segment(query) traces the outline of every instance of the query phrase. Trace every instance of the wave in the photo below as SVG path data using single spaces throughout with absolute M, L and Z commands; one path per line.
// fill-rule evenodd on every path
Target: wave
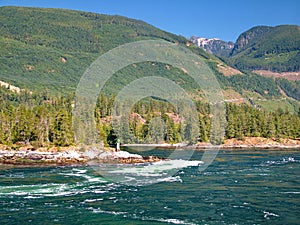
M 89 203 L 94 202 L 101 201 L 105 200 L 102 198 L 98 198 L 96 199 L 86 199 L 82 202 L 85 203 Z
M 121 183 L 128 185 L 135 185 L 139 186 L 144 185 L 151 184 L 159 182 L 182 182 L 179 176 L 174 178 L 174 175 L 180 170 L 189 167 L 197 167 L 204 163 L 201 161 L 192 161 L 177 159 L 179 160 L 173 160 L 161 161 L 152 163 L 138 164 L 110 164 L 92 165 L 93 169 L 103 176 L 110 180 L 114 182 Z
M 169 223 L 176 224 L 191 225 L 196 225 L 193 223 L 185 222 L 185 221 L 177 219 L 156 219 L 158 220 L 156 221 Z
M 149 164 L 144 164 L 141 166 L 139 165 L 126 167 L 122 167 L 122 168 L 110 171 L 111 174 L 118 173 L 134 174 L 144 176 L 146 177 L 151 176 L 160 176 L 164 173 L 163 172 L 181 169 L 188 167 L 195 166 L 199 166 L 197 165 L 204 163 L 201 161 L 196 161 L 176 160 L 171 160 L 167 161 L 164 161 L 156 162 Z
M 90 210 L 94 213 L 101 213 L 113 215 L 123 215 L 128 213 L 126 212 L 121 212 L 113 211 L 109 211 L 103 210 L 99 208 L 96 208 L 96 209 L 92 207 L 88 208 L 88 210 Z
M 23 196 L 28 199 L 31 198 L 51 197 L 60 196 L 71 196 L 73 195 L 89 193 L 90 192 L 98 194 L 103 194 L 107 192 L 109 190 L 106 190 L 106 186 L 101 186 L 96 188 L 103 188 L 103 190 L 95 190 L 88 188 L 84 188 L 87 186 L 82 183 L 79 184 L 74 185 L 58 184 L 54 184 L 40 185 L 42 184 L 32 185 L 11 186 L 1 187 L 0 190 L 0 196 L 4 195 Z
M 93 211 L 91 212 L 96 213 L 115 215 L 123 215 L 123 217 L 131 218 L 136 220 L 149 221 L 163 222 L 164 223 L 173 224 L 192 225 L 197 225 L 194 223 L 188 222 L 183 220 L 172 218 L 157 218 L 145 216 L 138 216 L 135 214 L 131 215 L 127 212 L 117 211 L 109 211 L 103 210 L 100 208 L 96 208 L 90 207 L 86 209 Z
M 279 215 L 271 212 L 265 211 L 263 211 L 264 215 L 264 218 L 269 219 L 269 217 L 273 216 L 274 217 L 279 217 Z
M 166 223 L 170 224 L 174 224 L 191 225 L 196 225 L 195 223 L 187 222 L 187 221 L 174 218 L 160 218 L 146 217 L 144 216 L 140 218 L 136 216 L 135 215 L 134 219 L 140 219 L 144 221 L 154 221 Z
M 263 166 L 278 165 L 282 165 L 290 163 L 300 163 L 300 160 L 298 160 L 293 157 L 285 157 L 280 160 L 272 161 L 274 160 L 267 161 L 261 164 Z
M 183 182 L 181 178 L 179 177 L 181 176 L 176 176 L 174 177 L 169 177 L 158 179 L 156 180 L 159 182 L 181 182 L 182 183 Z
M 85 170 L 81 170 L 74 168 L 71 172 L 63 173 L 58 174 L 69 177 L 71 176 L 83 178 L 85 180 L 72 183 L 58 183 L 36 184 L 18 185 L 4 186 L 0 186 L 0 196 L 3 195 L 26 196 L 23 198 L 35 198 L 46 197 L 63 196 L 67 196 L 79 194 L 83 194 L 89 192 L 100 193 L 104 193 L 108 191 L 108 189 L 112 189 L 111 185 L 103 185 L 108 182 L 101 177 L 97 176 L 93 176 L 86 174 L 89 171 Z

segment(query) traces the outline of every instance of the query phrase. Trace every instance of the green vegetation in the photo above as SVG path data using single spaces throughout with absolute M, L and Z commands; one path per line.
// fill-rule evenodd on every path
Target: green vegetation
M 74 91 L 81 76 L 88 67 L 97 57 L 111 49 L 125 43 L 141 40 L 150 39 L 162 39 L 176 43 L 185 43 L 186 39 L 182 37 L 160 30 L 144 22 L 118 16 L 110 16 L 84 12 L 67 10 L 30 8 L 18 7 L 0 7 L 0 65 L 1 69 L 0 76 L 0 80 L 7 82 L 20 87 L 40 91 L 46 88 L 53 94 L 63 93 L 66 94 Z
M 300 81 L 289 81 L 285 79 L 277 79 L 276 81 L 277 83 L 280 87 L 288 96 L 293 98 L 299 101 L 300 101 Z
M 75 143 L 72 122 L 72 114 L 73 96 L 78 82 L 84 72 L 97 57 L 113 48 L 126 43 L 140 40 L 155 39 L 164 39 L 183 46 L 188 41 L 184 38 L 158 29 L 144 22 L 117 16 L 109 16 L 69 10 L 26 8 L 22 7 L 0 7 L 0 80 L 27 90 L 20 93 L 14 93 L 0 86 L 0 143 L 13 146 L 19 143 L 29 143 L 36 147 L 45 146 L 67 146 Z M 191 78 L 180 69 L 157 62 L 145 62 L 128 66 L 120 70 L 106 83 L 102 93 L 99 97 L 95 113 L 99 138 L 107 145 L 114 144 L 118 133 L 124 135 L 119 137 L 123 142 L 146 143 L 160 142 L 175 143 L 188 138 L 193 143 L 200 141 L 205 142 L 210 139 L 211 115 L 203 94 L 195 84 Z M 288 113 L 285 108 L 278 110 L 272 105 L 271 113 L 260 108 L 269 108 L 270 104 L 283 97 L 279 89 L 284 91 L 287 95 L 299 101 L 300 86 L 298 82 L 267 78 L 248 72 L 241 75 L 226 77 L 216 69 L 220 59 L 194 46 L 188 46 L 190 50 L 199 55 L 211 67 L 223 89 L 234 90 L 243 96 L 245 92 L 262 97 L 269 104 L 258 104 L 249 98 L 249 102 L 257 108 L 247 105 L 239 105 L 227 104 L 227 117 L 226 138 L 242 138 L 246 136 L 279 137 L 299 138 L 300 117 L 292 113 Z M 130 118 L 121 118 L 120 126 L 116 130 L 112 129 L 111 113 L 114 102 L 114 97 L 123 86 L 138 78 L 153 75 L 159 75 L 175 82 L 188 92 L 197 105 L 199 120 L 199 124 L 191 120 L 182 121 L 178 117 L 178 109 L 166 102 L 152 98 L 142 100 L 133 107 Z M 297 70 L 299 49 L 288 41 L 287 48 L 283 48 L 285 42 L 281 43 L 276 52 L 259 47 L 257 37 L 251 46 L 250 53 L 258 55 L 258 62 L 262 49 L 275 66 L 275 70 L 282 70 L 288 67 L 291 70 Z M 232 62 L 239 57 L 243 60 L 243 55 L 249 47 L 245 46 L 232 57 Z M 290 103 L 288 111 L 300 112 L 296 104 Z M 240 68 L 251 69 L 251 63 L 246 60 L 249 66 Z M 263 39 L 265 31 L 263 29 L 259 38 Z M 285 64 L 276 64 L 279 58 Z M 274 65 L 267 62 L 268 67 Z M 270 46 L 263 44 L 266 48 Z M 293 64 L 293 68 L 288 65 Z
M 247 72 L 244 73 L 244 74 L 227 77 L 220 73 L 216 68 L 216 62 L 208 62 L 209 65 L 216 75 L 220 83 L 224 89 L 232 89 L 240 93 L 241 94 L 243 94 L 243 91 L 249 91 L 258 93 L 262 96 L 266 98 L 270 98 L 275 97 L 277 98 L 281 96 L 280 91 L 276 83 L 273 79 L 267 78 L 253 73 Z
M 53 145 L 64 146 L 74 144 L 70 103 L 71 102 L 70 98 L 48 98 L 47 94 L 36 95 L 25 92 L 21 94 L 8 93 L 2 88 L 0 88 L 0 102 L 1 106 L 0 113 L 0 143 L 9 145 L 19 143 L 17 142 L 30 143 L 36 147 L 43 146 L 49 146 L 50 142 Z
M 191 140 L 191 143 L 202 142 L 206 142 L 210 140 L 210 136 L 211 118 L 209 108 L 209 104 L 199 101 L 195 102 L 198 112 L 199 122 L 186 120 L 176 119 L 178 115 L 178 109 L 167 102 L 150 98 L 137 102 L 133 108 L 129 118 L 121 117 L 120 127 L 115 127 L 115 131 L 112 126 L 111 115 L 114 98 L 101 95 L 100 94 L 95 112 L 95 116 L 97 123 L 98 138 L 103 141 L 105 145 L 112 145 L 116 143 L 117 134 L 123 143 L 160 143 L 162 142 L 173 143 L 181 142 L 183 140 Z M 49 97 L 44 94 L 37 95 L 25 93 L 20 94 L 8 93 L 5 89 L 1 88 L 0 103 L 2 106 L 0 110 L 0 144 L 5 144 L 13 146 L 19 143 L 24 143 L 31 144 L 35 147 L 48 146 L 68 146 L 75 143 L 72 122 L 72 96 L 62 98 L 58 97 Z M 300 116 L 295 114 L 288 113 L 281 109 L 274 112 L 269 112 L 246 105 L 227 104 L 227 119 L 226 134 L 225 138 L 237 138 L 242 139 L 248 136 L 257 137 L 280 138 L 290 138 L 295 139 L 300 138 Z
M 295 25 L 280 25 L 282 26 L 271 27 L 261 26 L 255 27 L 241 34 L 236 42 L 235 48 L 233 49 L 232 53 L 227 62 L 242 70 L 257 70 L 261 69 L 274 71 L 277 72 L 281 72 L 300 71 L 300 27 Z
M 46 90 L 52 95 L 67 95 L 75 92 L 78 81 L 84 72 L 97 57 L 111 49 L 125 43 L 148 39 L 162 39 L 185 45 L 187 41 L 184 37 L 178 36 L 158 29 L 144 22 L 118 16 L 110 16 L 69 10 L 16 7 L 0 7 L 0 43 L 0 64 L 1 68 L 0 80 L 25 89 L 41 93 Z M 281 97 L 278 84 L 271 79 L 246 72 L 242 75 L 227 77 L 217 71 L 217 67 L 220 59 L 191 44 L 189 49 L 200 56 L 209 64 L 219 80 L 222 87 L 228 89 L 232 89 L 242 94 L 244 90 L 258 93 L 265 98 L 271 99 Z M 190 93 L 197 100 L 201 99 L 195 95 L 195 89 L 194 82 L 180 69 L 167 67 L 163 64 L 149 62 L 127 67 L 118 72 L 107 84 L 104 94 L 113 95 L 122 87 L 138 77 L 153 75 L 159 75 L 172 80 Z M 232 56 L 238 55 L 250 46 L 255 45 L 262 39 L 269 40 L 263 36 L 274 29 L 269 27 L 256 27 L 245 33 L 246 37 L 253 33 L 248 44 L 238 49 L 237 54 Z M 293 26 L 283 26 L 275 29 L 286 30 L 292 30 Z M 291 44 L 291 48 L 296 55 L 296 47 Z M 264 49 L 265 45 L 256 50 Z M 292 65 L 299 65 L 295 61 Z M 289 54 L 288 50 L 284 55 Z M 196 91 L 197 96 L 200 91 Z
M 236 138 L 242 139 L 249 136 L 254 137 L 279 138 L 283 137 L 286 138 L 299 138 L 300 133 L 299 126 L 299 116 L 295 115 L 285 112 L 281 109 L 275 112 L 268 112 L 244 105 L 239 106 L 231 104 L 227 108 L 227 118 L 226 137 L 231 138 L 235 137 Z

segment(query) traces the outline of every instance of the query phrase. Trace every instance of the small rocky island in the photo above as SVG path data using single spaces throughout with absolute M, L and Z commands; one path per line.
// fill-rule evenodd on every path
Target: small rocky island
M 143 156 L 136 154 L 132 154 L 128 152 L 124 151 L 116 151 L 112 148 L 106 149 L 99 149 L 92 147 L 84 151 L 78 147 L 73 147 L 61 148 L 53 147 L 49 149 L 44 148 L 36 149 L 32 148 L 32 146 L 25 146 L 17 150 L 13 150 L 7 147 L 2 145 L 0 148 L 0 163 L 4 164 L 23 165 L 61 165 L 80 164 L 84 164 L 92 160 L 100 163 L 125 164 L 143 163 L 150 162 L 155 162 L 163 160 L 159 158 L 154 156 Z

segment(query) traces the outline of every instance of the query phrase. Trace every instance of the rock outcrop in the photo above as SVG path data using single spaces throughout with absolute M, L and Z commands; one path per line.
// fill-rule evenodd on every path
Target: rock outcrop
M 77 151 L 75 150 L 71 150 L 60 152 L 39 151 L 21 150 L 15 151 L 17 150 L 0 150 L 0 163 L 13 164 L 61 164 L 63 165 L 68 164 L 81 163 L 85 163 L 87 160 L 84 156 Z
M 212 38 L 212 39 L 197 37 L 193 36 L 190 38 L 191 42 L 192 42 L 199 47 L 203 48 L 206 51 L 212 54 L 222 57 L 227 57 L 231 54 L 232 50 L 234 47 L 234 43 L 232 42 L 228 42 L 221 40 L 217 38 Z
M 34 150 L 30 148 L 24 148 L 17 150 L 12 150 L 5 146 L 0 146 L 0 163 L 8 164 L 23 165 L 44 165 L 50 164 L 59 165 L 78 164 L 82 164 L 87 163 L 90 161 L 96 161 L 99 163 L 126 164 L 140 163 L 155 162 L 163 160 L 154 156 L 143 156 L 136 154 L 132 154 L 128 152 L 124 151 L 115 151 L 111 149 L 106 149 L 106 150 L 95 148 L 90 148 L 84 151 L 83 151 L 76 147 L 72 148 L 67 148 L 57 152 L 57 148 L 52 148 L 51 151 L 45 151 L 44 149 L 40 149 Z
M 117 163 L 125 164 L 144 163 L 151 162 L 155 162 L 160 161 L 163 159 L 153 156 L 144 156 L 137 154 L 132 154 L 128 152 L 124 151 L 103 151 L 96 155 L 94 153 L 93 158 L 90 158 L 90 160 L 98 161 L 101 163 L 106 163 L 119 164 Z M 93 154 L 88 154 L 91 155 Z

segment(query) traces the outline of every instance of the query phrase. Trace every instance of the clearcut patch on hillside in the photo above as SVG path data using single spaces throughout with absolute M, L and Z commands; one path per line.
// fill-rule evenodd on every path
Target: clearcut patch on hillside
M 255 70 L 251 71 L 257 74 L 260 75 L 267 77 L 278 78 L 284 78 L 286 79 L 295 81 L 296 80 L 300 80 L 300 71 L 294 72 L 284 72 L 280 73 L 267 70 Z

